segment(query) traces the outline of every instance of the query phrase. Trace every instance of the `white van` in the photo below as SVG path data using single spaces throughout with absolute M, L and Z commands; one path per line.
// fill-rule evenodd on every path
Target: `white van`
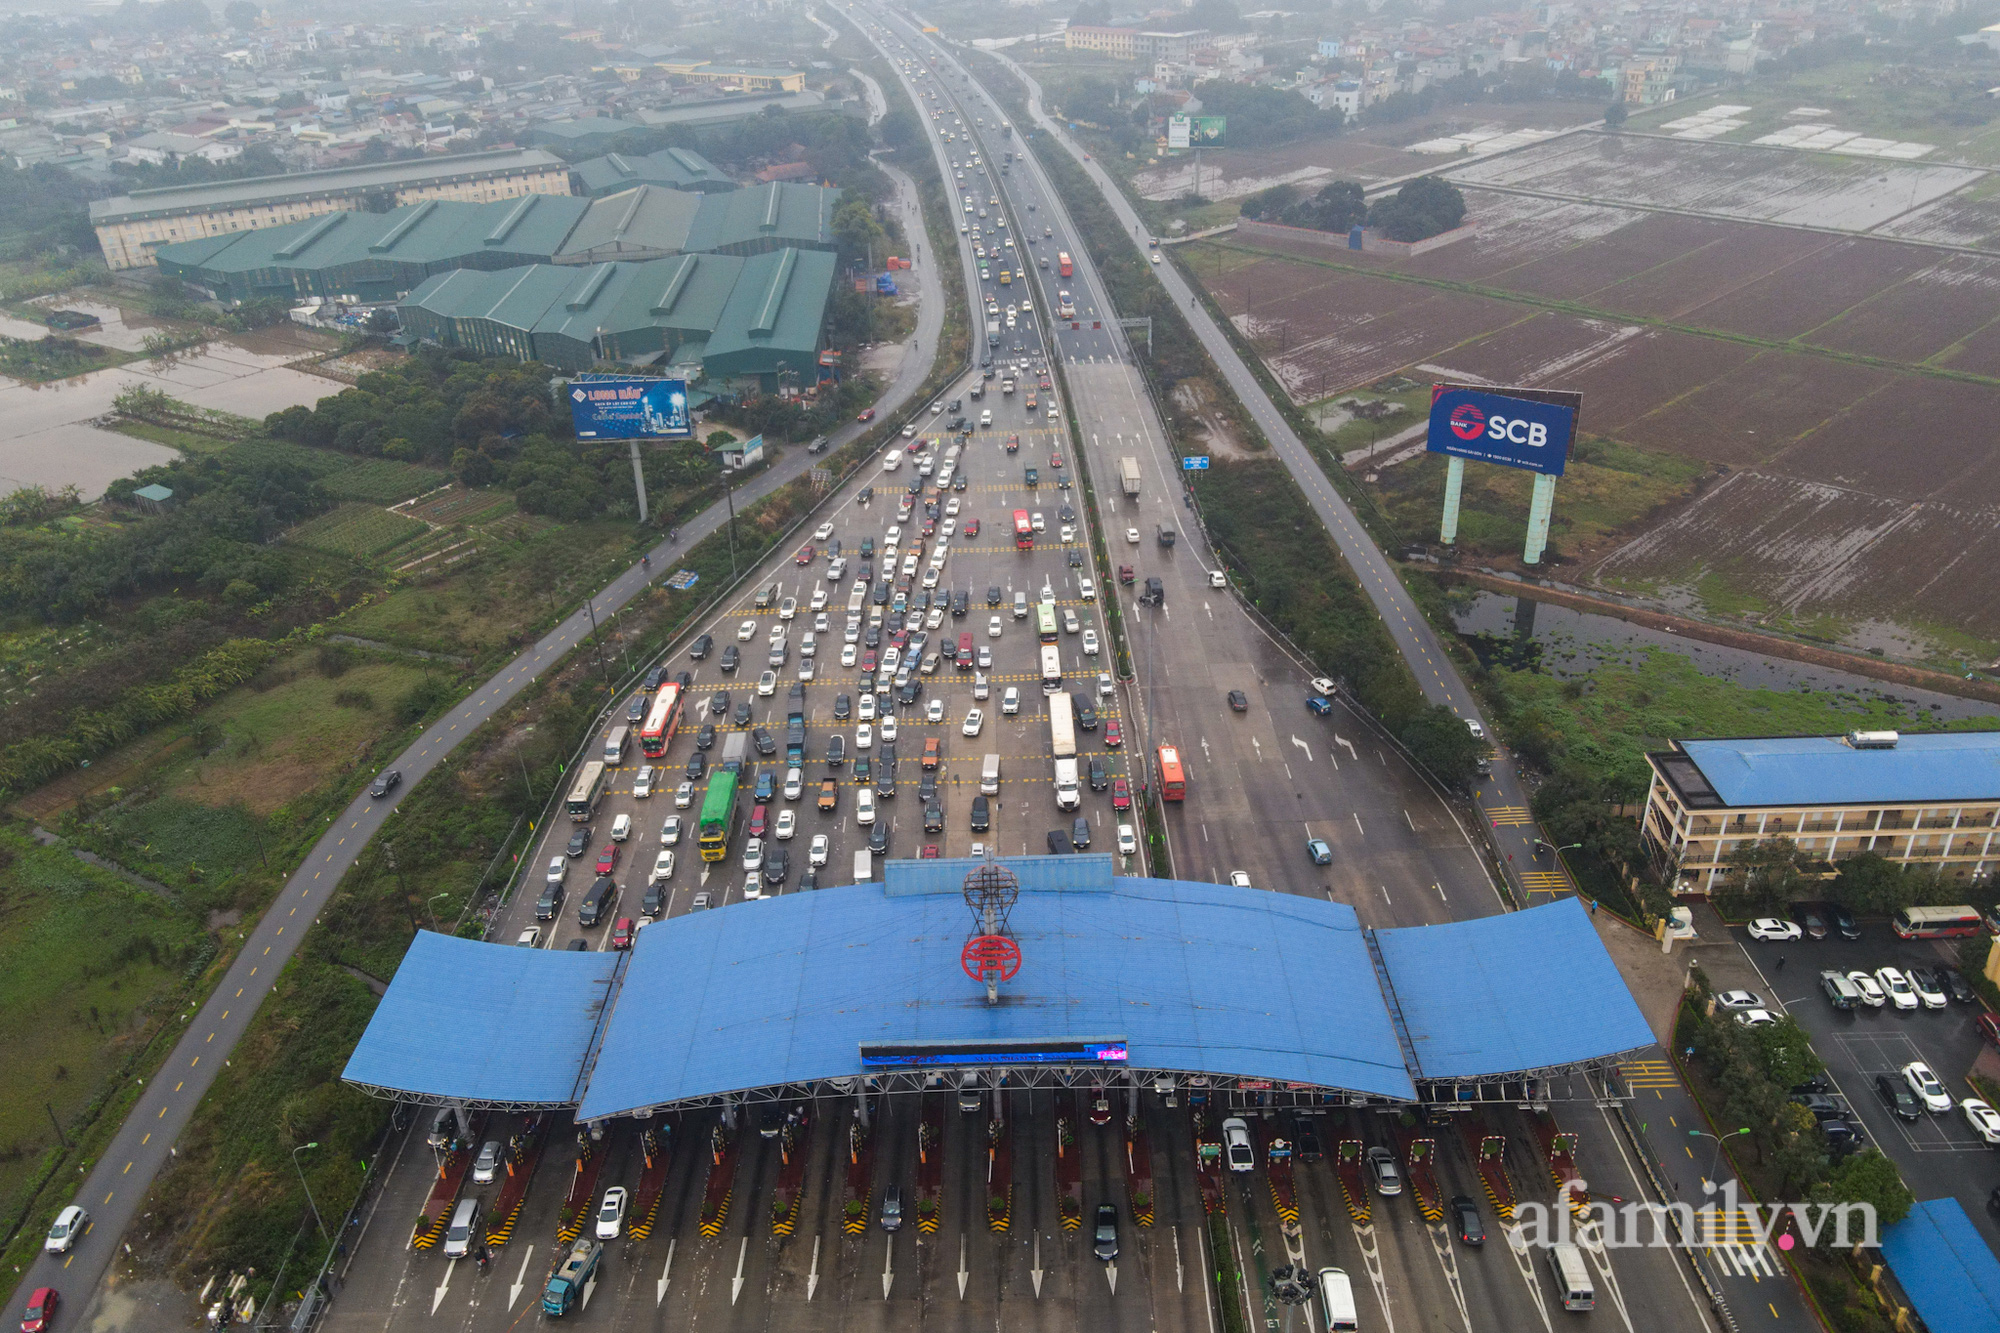
M 1001 777 L 1001 756 L 996 753 L 989 753 L 983 757 L 979 791 L 985 795 L 998 795 Z
M 1579 1249 L 1574 1243 L 1557 1243 L 1549 1246 L 1548 1261 L 1565 1309 L 1571 1311 L 1587 1311 L 1594 1308 L 1594 1287 Z
M 1341 1330 L 1355 1330 L 1359 1328 L 1350 1280 L 1344 1270 L 1336 1267 L 1326 1267 L 1318 1271 L 1319 1292 L 1327 1329 L 1332 1333 Z
M 856 817 L 857 824 L 864 826 L 872 825 L 876 815 L 874 790 L 868 787 L 858 787 L 857 792 Z
M 630 813 L 620 813 L 615 819 L 610 831 L 610 837 L 613 842 L 623 842 L 629 837 L 632 825 L 632 819 Z
M 854 883 L 860 884 L 873 882 L 872 861 L 872 854 L 866 847 L 855 851 L 853 863 Z
M 904 454 L 901 449 L 893 449 L 886 452 L 883 459 L 883 472 L 894 472 L 898 470 L 903 460 Z
M 1029 606 L 1026 591 L 1016 591 L 1012 608 L 1013 619 L 1024 619 L 1028 616 Z
M 981 413 L 979 424 L 981 428 L 989 428 L 992 424 L 992 414 L 990 409 L 983 409 Z
M 464 1198 L 457 1204 L 445 1234 L 442 1253 L 446 1259 L 466 1258 L 474 1249 L 474 1238 L 479 1224 L 480 1206 L 478 1198 Z
M 604 760 L 609 765 L 616 765 L 622 762 L 630 730 L 627 725 L 620 725 L 613 728 L 607 735 L 604 753 Z

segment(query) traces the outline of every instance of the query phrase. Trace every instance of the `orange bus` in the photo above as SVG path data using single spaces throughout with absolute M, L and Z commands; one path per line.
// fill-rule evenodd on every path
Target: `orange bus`
M 1013 512 L 1013 518 L 1017 549 L 1028 550 L 1033 548 L 1033 533 L 1031 520 L 1028 511 L 1018 509 Z
M 1163 801 L 1184 801 L 1186 787 L 1184 769 L 1176 746 L 1163 745 L 1158 748 L 1158 760 L 1160 779 L 1160 794 Z
M 1069 278 L 1073 276 L 1073 269 L 1071 257 L 1067 252 L 1058 252 L 1058 267 L 1059 275 L 1064 278 Z
M 681 707 L 681 693 L 679 684 L 662 682 L 655 694 L 640 733 L 642 749 L 647 758 L 658 759 L 664 755 L 679 722 Z

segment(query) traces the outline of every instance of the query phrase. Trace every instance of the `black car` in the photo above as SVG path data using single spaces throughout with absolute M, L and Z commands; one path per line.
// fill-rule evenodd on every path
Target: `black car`
M 999 606 L 1002 599 L 1002 589 L 997 585 L 989 585 L 986 595 L 986 602 L 988 606 Z
M 752 740 L 757 752 L 761 756 L 769 756 L 775 753 L 776 745 L 774 738 L 768 728 L 760 725 L 754 728 L 752 732 Z
M 1066 831 L 1058 829 L 1049 831 L 1046 836 L 1047 845 L 1050 853 L 1056 855 L 1067 854 L 1072 851 L 1069 835 Z
M 1827 937 L 1829 929 L 1825 915 L 1818 904 L 1810 903 L 1796 903 L 1793 908 L 1793 918 L 1802 929 L 1807 940 L 1821 940 Z
M 753 706 L 751 699 L 747 698 L 738 703 L 735 708 L 732 717 L 733 724 L 740 727 L 748 726 L 752 720 Z
M 684 670 L 676 674 L 675 682 L 684 693 L 691 690 L 693 682 L 692 673 Z
M 1108 1262 L 1115 1259 L 1119 1253 L 1118 1236 L 1118 1213 L 1115 1205 L 1106 1203 L 1099 1206 L 1096 1213 L 1093 1254 L 1099 1259 Z
M 1877 1092 L 1886 1106 L 1903 1119 L 1913 1121 L 1921 1119 L 1923 1114 L 1922 1106 L 1904 1079 L 1897 1074 L 1883 1073 L 1875 1076 L 1874 1082 Z
M 547 884 L 538 899 L 535 912 L 536 920 L 551 921 L 559 916 L 566 897 L 564 888 L 561 884 Z
M 593 840 L 593 827 L 586 824 L 576 827 L 566 846 L 566 855 L 573 858 L 584 855 L 589 849 Z
M 830 739 L 826 748 L 825 761 L 829 768 L 840 768 L 845 761 L 846 737 L 842 734 L 835 734 Z
M 370 798 L 378 799 L 386 796 L 400 785 L 401 775 L 399 770 L 388 770 L 379 774 L 370 787 Z
M 1852 940 L 1860 939 L 1861 935 L 1854 913 L 1846 907 L 1836 903 L 1828 903 L 1825 910 L 1835 930 L 1843 939 Z
M 886 626 L 889 634 L 893 636 L 901 632 L 905 624 L 905 614 L 900 611 L 893 611 L 886 617 Z
M 809 867 L 803 874 L 799 883 L 799 891 L 810 891 L 818 889 L 818 867 Z
M 890 585 L 886 582 L 876 582 L 871 597 L 872 605 L 887 605 L 891 599 L 892 593 Z
M 1091 791 L 1105 791 L 1109 785 L 1107 768 L 1102 758 L 1094 756 L 1088 760 L 1088 780 Z
M 718 690 L 712 696 L 710 702 L 710 712 L 712 716 L 721 717 L 727 714 L 731 706 L 732 696 L 728 690 Z
M 863 646 L 868 649 L 879 649 L 882 637 L 882 629 L 880 625 L 870 624 L 865 631 L 863 638 Z
M 878 819 L 869 829 L 868 844 L 869 850 L 876 855 L 886 855 L 889 845 L 889 829 L 886 821 Z
M 1087 695 L 1079 693 L 1073 699 L 1076 724 L 1087 732 L 1096 729 L 1098 719 L 1095 707 Z
M 640 907 L 641 915 L 650 918 L 657 918 L 663 910 L 668 892 L 668 886 L 663 883 L 653 883 L 648 885 L 643 894 Z
M 1294 1138 L 1294 1147 L 1298 1160 L 1303 1163 L 1312 1163 L 1322 1160 L 1323 1152 L 1321 1141 L 1316 1130 L 1309 1125 L 1301 1125 Z
M 1069 567 L 1076 568 L 1084 565 L 1082 548 L 1073 546 L 1067 552 L 1067 562 Z
M 875 576 L 874 567 L 871 561 L 864 561 L 858 566 L 855 576 L 856 582 L 873 583 Z
M 942 832 L 944 827 L 944 815 L 941 804 L 934 800 L 925 805 L 923 819 L 924 831 L 928 833 Z
M 962 492 L 968 490 L 968 474 L 962 469 L 954 474 L 952 485 L 953 491 Z
M 836 721 L 845 721 L 851 716 L 851 700 L 849 695 L 845 693 L 837 694 L 833 707 L 833 716 Z
M 885 766 L 893 768 L 897 761 L 896 741 L 882 741 L 879 747 L 880 756 Z
M 922 691 L 922 683 L 914 678 L 901 685 L 897 692 L 898 703 L 902 706 L 907 707 L 915 703 Z
M 1956 968 L 1938 968 L 1938 973 L 1952 1002 L 1963 1004 L 1972 1004 L 1977 1002 L 1977 994 L 1964 977 Z
M 1246 693 L 1239 689 L 1231 689 L 1226 696 L 1229 706 L 1232 710 L 1240 713 L 1247 712 L 1249 702 Z
M 1451 1198 L 1450 1207 L 1454 1228 L 1461 1242 L 1469 1246 L 1482 1246 L 1486 1238 L 1481 1217 L 1474 1199 L 1461 1195 Z
M 657 690 L 666 677 L 668 669 L 663 666 L 651 668 L 646 674 L 642 687 L 649 694 Z
M 973 797 L 970 816 L 970 831 L 977 833 L 987 831 L 990 826 L 990 807 L 989 798 L 984 794 Z
M 951 615 L 955 618 L 963 618 L 967 614 L 969 606 L 969 592 L 960 591 L 953 598 L 951 608 Z
M 802 712 L 804 707 L 806 692 L 805 684 L 801 681 L 795 681 L 788 689 L 788 712 Z
M 772 886 L 782 885 L 788 876 L 789 866 L 789 846 L 781 842 L 769 847 L 765 853 L 762 872 L 765 883 Z
M 1075 512 L 1069 505 L 1065 504 L 1058 510 L 1058 521 L 1065 524 L 1073 523 L 1076 517 Z
M 740 660 L 740 651 L 736 645 L 732 644 L 725 647 L 720 659 L 720 670 L 726 674 L 737 670 Z
M 706 751 L 712 748 L 716 737 L 716 730 L 713 724 L 705 723 L 698 729 L 695 739 L 695 744 L 698 750 Z
M 685 778 L 689 781 L 699 781 L 706 775 L 706 755 L 700 751 L 696 751 L 688 760 L 684 769 Z
M 896 793 L 896 762 L 891 758 L 884 758 L 877 767 L 876 780 L 876 788 L 878 799 L 893 799 Z
M 565 947 L 568 951 L 586 952 L 590 950 L 590 942 L 585 938 L 579 937 L 571 940 Z
M 1077 816 L 1074 821 L 1070 836 L 1072 843 L 1076 849 L 1081 850 L 1087 848 L 1091 842 L 1091 831 L 1089 819 L 1084 816 Z
M 1795 1093 L 1790 1096 L 1789 1101 L 1810 1111 L 1816 1120 L 1842 1119 L 1846 1118 L 1846 1109 L 1833 1097 L 1823 1093 Z
M 856 782 L 864 785 L 872 780 L 872 763 L 870 757 L 866 755 L 858 755 L 854 762 L 853 773 Z
M 1145 592 L 1143 600 L 1150 604 L 1157 606 L 1162 604 L 1164 599 L 1164 590 L 1162 581 L 1157 577 L 1148 577 L 1145 582 Z
M 627 718 L 628 724 L 638 724 L 644 720 L 649 704 L 647 697 L 643 692 L 635 695 L 628 701 Z
M 1834 1090 L 1831 1078 L 1822 1070 L 1803 1082 L 1788 1089 L 1792 1094 L 1817 1093 L 1830 1093 Z

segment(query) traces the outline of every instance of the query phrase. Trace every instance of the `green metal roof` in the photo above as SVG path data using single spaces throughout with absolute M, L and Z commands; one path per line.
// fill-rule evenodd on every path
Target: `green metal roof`
M 641 260 L 675 254 L 694 247 L 689 245 L 690 230 L 709 197 L 650 185 L 641 185 L 624 192 L 593 200 L 555 257 L 557 263 L 588 263 L 614 259 Z M 721 194 L 717 200 L 735 197 Z
M 770 373 L 781 359 L 803 375 L 817 347 L 835 272 L 836 256 L 824 251 L 785 249 L 748 258 L 710 339 L 703 362 L 709 374 L 723 376 Z
M 751 188 L 705 197 L 683 249 L 698 251 L 736 251 L 749 254 L 786 245 L 829 250 L 835 246 L 830 224 L 840 191 L 831 188 L 802 183 L 772 182 Z
M 706 192 L 723 192 L 736 189 L 736 182 L 699 154 L 687 149 L 669 148 L 645 156 L 614 154 L 585 160 L 572 167 L 573 176 L 582 186 L 584 195 L 596 197 L 619 192 L 644 184 Z
M 461 178 L 512 174 L 562 167 L 562 160 L 544 150 L 511 149 L 248 178 L 188 186 L 158 187 L 89 203 L 89 216 L 93 225 L 151 217 L 168 216 L 305 199 L 354 196 Z
M 539 121 L 530 128 L 531 142 L 562 145 L 577 145 L 596 137 L 611 137 L 629 131 L 647 128 L 640 124 L 608 117 L 588 118 Z

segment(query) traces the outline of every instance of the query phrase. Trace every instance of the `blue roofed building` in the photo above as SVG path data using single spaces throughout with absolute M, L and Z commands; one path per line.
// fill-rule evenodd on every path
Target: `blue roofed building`
M 2000 732 L 1902 733 L 1881 731 L 1834 735 L 1676 740 L 1671 749 L 1647 755 L 1652 774 L 1641 831 L 1655 866 L 1679 892 L 1709 892 L 1725 880 L 1732 853 L 1766 839 L 1790 838 L 1830 876 L 1840 859 L 1865 852 L 1932 867 L 1949 881 L 1971 883 L 1987 879 L 2000 861 Z
M 2000 1261 L 1955 1197 L 1916 1203 L 1907 1217 L 1881 1234 L 1882 1254 L 1929 1333 L 1989 1333 L 2000 1328 Z

